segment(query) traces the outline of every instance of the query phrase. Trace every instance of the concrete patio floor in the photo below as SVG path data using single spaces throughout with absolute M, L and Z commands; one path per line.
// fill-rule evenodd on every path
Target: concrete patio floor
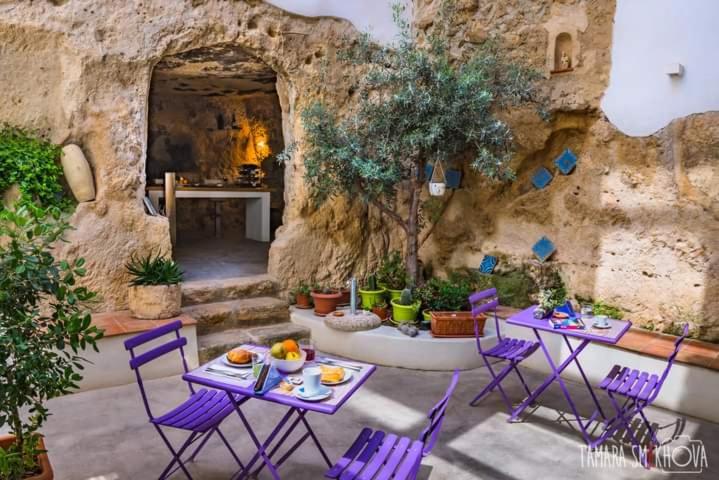
M 624 448 L 624 458 L 615 454 L 597 455 L 591 465 L 582 440 L 570 423 L 561 420 L 568 408 L 559 388 L 552 385 L 540 399 L 542 406 L 525 416 L 523 423 L 510 424 L 498 394 L 492 394 L 477 407 L 469 407 L 468 402 L 489 377 L 485 368 L 462 372 L 459 385 L 450 405 L 439 443 L 423 464 L 421 479 L 612 479 L 719 478 L 719 425 L 690 418 L 685 419 L 672 412 L 654 408 L 648 410 L 649 420 L 660 425 L 660 441 L 678 433 L 688 436 L 673 441 L 672 445 L 685 444 L 688 438 L 703 441 L 709 465 L 700 475 L 670 474 L 656 470 L 647 471 L 634 464 L 629 448 Z M 146 417 L 137 388 L 133 384 L 63 397 L 49 402 L 53 415 L 43 430 L 57 480 L 106 480 L 127 479 L 140 480 L 156 478 L 169 460 L 169 454 Z M 342 454 L 363 426 L 380 428 L 415 437 L 424 425 L 426 412 L 440 398 L 451 376 L 447 373 L 426 372 L 380 367 L 360 391 L 333 418 L 311 413 L 308 418 L 333 461 Z M 235 463 L 215 436 L 190 468 L 196 479 L 227 479 L 235 470 Z M 283 478 L 297 480 L 322 478 L 325 470 L 321 457 L 311 442 L 307 442 L 279 469 Z M 183 400 L 187 391 L 180 379 L 176 377 L 147 382 L 147 388 L 153 393 L 155 413 L 159 414 Z M 266 402 L 250 401 L 243 409 L 261 437 L 265 438 L 284 412 L 284 407 Z M 244 461 L 255 452 L 238 418 L 233 414 L 223 425 L 223 430 Z M 591 401 L 583 385 L 569 384 L 584 413 L 591 414 Z M 508 392 L 513 399 L 522 398 L 520 383 L 509 381 Z M 538 374 L 527 370 L 529 385 L 537 385 L 543 378 Z M 176 442 L 185 437 L 172 434 L 171 438 Z M 271 478 L 265 469 L 259 478 Z M 180 472 L 172 478 L 184 478 Z

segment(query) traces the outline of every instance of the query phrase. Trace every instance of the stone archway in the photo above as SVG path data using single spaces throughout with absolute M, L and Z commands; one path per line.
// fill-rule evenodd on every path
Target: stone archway
M 276 161 L 276 156 L 284 150 L 283 115 L 276 88 L 277 74 L 271 67 L 236 44 L 225 43 L 194 49 L 163 57 L 153 68 L 148 105 L 148 131 L 146 165 L 148 192 L 159 211 L 165 172 L 174 172 L 179 180 L 177 210 L 173 254 L 183 267 L 186 281 L 242 277 L 266 273 L 269 244 L 281 222 L 284 203 L 284 166 Z M 206 195 L 201 198 L 187 198 L 188 195 Z

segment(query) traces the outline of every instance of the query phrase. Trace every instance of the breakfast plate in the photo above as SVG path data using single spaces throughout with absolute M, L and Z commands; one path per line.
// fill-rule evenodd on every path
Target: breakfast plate
M 239 368 L 247 368 L 252 366 L 252 362 L 251 360 L 248 362 L 243 364 L 239 364 L 235 363 L 229 361 L 226 355 L 221 356 L 221 362 L 225 365 L 232 367 Z
M 344 375 L 342 379 L 338 381 L 326 381 L 322 380 L 321 382 L 323 385 L 330 386 L 334 386 L 343 384 L 347 382 L 353 378 L 353 373 L 347 369 L 343 369 L 344 371 Z
M 301 400 L 313 402 L 320 401 L 330 397 L 332 394 L 332 389 L 325 387 L 320 387 L 325 389 L 313 395 L 306 395 L 304 386 L 295 389 L 295 396 L 301 399 Z

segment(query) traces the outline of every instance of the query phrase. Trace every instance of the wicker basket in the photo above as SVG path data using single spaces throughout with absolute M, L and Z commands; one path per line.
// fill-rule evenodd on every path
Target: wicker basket
M 431 334 L 435 337 L 475 337 L 474 322 L 471 312 L 433 312 L 431 314 Z M 479 336 L 483 336 L 484 327 L 486 320 L 486 316 L 482 314 L 477 317 Z

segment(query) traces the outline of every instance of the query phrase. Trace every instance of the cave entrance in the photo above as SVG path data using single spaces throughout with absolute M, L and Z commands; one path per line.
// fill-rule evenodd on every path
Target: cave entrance
M 176 180 L 176 238 L 174 256 L 185 272 L 185 280 L 226 278 L 266 273 L 269 245 L 282 219 L 284 168 L 275 161 L 275 156 L 285 148 L 282 133 L 282 112 L 276 88 L 276 73 L 266 63 L 234 45 L 224 45 L 197 49 L 165 57 L 154 67 L 149 98 L 146 176 L 148 210 L 162 213 L 165 207 L 163 185 L 166 172 L 174 172 Z

